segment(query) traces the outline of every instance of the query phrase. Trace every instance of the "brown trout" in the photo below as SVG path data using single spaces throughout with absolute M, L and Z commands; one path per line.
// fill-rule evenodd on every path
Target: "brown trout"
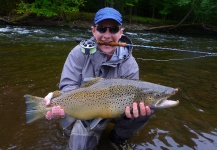
M 178 105 L 179 101 L 167 100 L 170 96 L 175 94 L 179 90 L 173 88 L 153 83 L 135 80 L 125 79 L 109 79 L 97 78 L 93 78 L 85 82 L 81 87 L 68 92 L 62 93 L 57 91 L 53 93 L 55 98 L 51 99 L 51 107 L 45 106 L 44 98 L 28 95 L 24 95 L 26 102 L 27 108 L 26 115 L 27 123 L 30 123 L 40 118 L 44 117 L 46 112 L 51 109 L 52 106 L 60 106 L 64 109 L 65 113 L 75 118 L 80 119 L 108 118 L 113 118 L 121 116 L 125 111 L 125 106 L 132 106 L 132 102 L 144 102 L 148 106 L 154 109 L 163 108 L 167 108 L 172 107 Z

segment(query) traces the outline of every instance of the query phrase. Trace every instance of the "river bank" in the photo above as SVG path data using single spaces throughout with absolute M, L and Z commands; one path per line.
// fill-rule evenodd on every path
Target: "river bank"
M 217 27 L 208 25 L 196 24 L 182 24 L 178 26 L 177 27 L 177 22 L 174 22 L 162 20 L 154 20 L 142 21 L 138 21 L 133 18 L 127 17 L 125 15 L 123 25 L 125 29 L 125 31 L 135 31 L 160 32 L 167 33 L 188 34 L 195 34 L 202 35 L 206 34 L 211 35 L 217 35 Z M 93 24 L 92 20 L 93 16 L 87 17 L 82 16 L 80 17 L 73 18 L 69 18 L 66 20 L 59 17 L 49 17 L 51 18 L 43 17 L 39 17 L 32 15 L 28 15 L 24 16 L 14 16 L 10 17 L 10 18 L 6 16 L 2 17 L 0 15 L 0 25 L 18 25 L 23 26 L 21 25 L 30 26 L 62 26 L 74 28 L 89 28 Z
M 135 31 L 140 32 L 138 31 L 156 32 L 168 33 L 187 34 L 192 34 L 205 35 L 203 34 L 210 35 L 217 35 L 217 27 L 201 25 L 199 24 L 184 24 L 176 27 L 176 24 L 164 25 L 163 23 L 161 24 L 156 24 L 150 23 L 152 24 L 144 23 L 138 23 L 136 22 L 132 23 L 128 22 L 124 22 L 123 27 L 124 25 L 125 31 Z M 60 26 L 68 26 L 74 28 L 80 28 L 78 27 L 85 28 L 90 28 L 90 27 L 92 24 L 93 23 L 89 21 L 75 20 L 72 22 L 71 22 L 63 24 L 60 23 Z

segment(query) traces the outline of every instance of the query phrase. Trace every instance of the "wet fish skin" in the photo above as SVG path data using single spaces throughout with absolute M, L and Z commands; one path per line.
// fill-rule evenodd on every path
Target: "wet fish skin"
M 51 106 L 60 105 L 64 110 L 66 114 L 70 115 L 75 118 L 82 119 L 105 118 L 113 118 L 118 117 L 124 113 L 126 106 L 132 106 L 132 102 L 144 102 L 144 104 L 149 106 L 154 109 L 161 108 L 165 108 L 172 107 L 178 105 L 179 101 L 173 101 L 165 100 L 170 96 L 175 94 L 178 90 L 173 88 L 153 83 L 135 80 L 125 79 L 112 79 L 92 78 L 94 79 L 87 80 L 82 87 L 73 90 L 69 92 L 63 93 L 55 98 L 53 98 L 51 102 Z M 44 98 L 37 97 L 29 95 L 25 95 L 27 107 L 26 115 L 27 123 L 29 123 L 42 117 L 45 115 L 46 111 L 51 109 L 51 107 L 46 107 L 44 100 Z

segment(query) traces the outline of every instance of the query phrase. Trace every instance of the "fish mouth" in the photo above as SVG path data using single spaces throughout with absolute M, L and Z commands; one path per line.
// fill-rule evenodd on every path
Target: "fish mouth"
M 179 104 L 179 100 L 174 101 L 176 100 L 171 100 L 163 99 L 161 100 L 156 104 L 155 103 L 155 108 L 168 108 L 176 106 Z
M 178 90 L 178 88 L 177 88 L 171 93 L 173 94 L 171 94 L 165 98 L 160 99 L 155 105 L 155 108 L 168 108 L 176 106 L 179 104 L 179 100 L 174 101 L 176 100 L 169 100 L 166 98 L 170 97 L 170 96 L 175 94 Z

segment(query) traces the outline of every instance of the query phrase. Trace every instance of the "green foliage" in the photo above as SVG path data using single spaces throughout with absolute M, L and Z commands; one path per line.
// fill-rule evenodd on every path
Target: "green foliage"
M 168 16 L 166 17 L 176 18 L 180 20 L 186 16 L 191 10 L 192 12 L 188 16 L 187 20 L 190 21 L 196 21 L 205 23 L 206 22 L 213 22 L 217 20 L 217 0 L 174 0 L 176 1 L 170 0 L 161 0 L 163 1 L 155 0 L 150 1 L 150 5 L 156 9 L 157 7 L 159 11 L 159 13 L 163 16 Z
M 68 22 L 74 20 L 80 20 L 93 21 L 95 14 L 95 13 L 80 12 L 67 12 L 65 15 L 65 21 Z
M 183 6 L 191 4 L 191 1 L 193 0 L 177 0 L 175 3 L 179 6 Z
M 105 7 L 113 7 L 119 10 L 122 15 L 145 17 L 159 19 L 180 21 L 186 17 L 185 22 L 204 23 L 217 23 L 217 0 L 0 0 L 0 15 L 9 15 L 13 14 L 14 10 L 20 14 L 28 14 L 33 13 L 39 16 L 48 16 L 46 17 L 56 16 L 61 17 L 67 21 L 74 20 L 74 18 L 83 19 L 87 19 L 73 12 L 89 12 L 94 14 L 98 9 Z M 15 8 L 16 4 L 18 6 Z
M 84 0 L 36 0 L 34 2 L 30 3 L 28 3 L 22 2 L 18 4 L 17 12 L 20 14 L 29 13 L 33 13 L 38 15 L 38 16 L 42 15 L 43 16 L 49 17 L 53 16 L 62 15 L 67 12 L 75 12 L 79 11 L 79 7 L 83 5 L 84 5 Z
M 133 7 L 134 6 L 138 3 L 138 0 L 126 0 L 125 2 L 125 6 Z
M 200 2 L 198 6 L 195 10 L 195 16 L 204 23 L 205 22 L 211 22 L 216 23 L 217 21 L 217 0 L 202 0 L 201 3 Z
M 169 3 L 164 3 L 162 8 L 164 8 L 158 12 L 160 12 L 160 14 L 165 15 L 169 14 L 170 12 L 171 14 L 171 9 L 173 6 Z

